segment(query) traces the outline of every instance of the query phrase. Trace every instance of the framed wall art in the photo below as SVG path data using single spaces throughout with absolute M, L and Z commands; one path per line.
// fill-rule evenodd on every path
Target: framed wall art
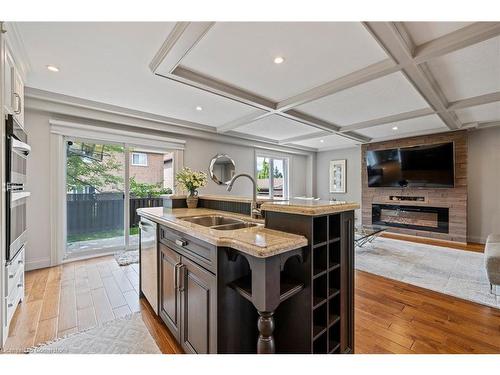
M 346 158 L 341 160 L 334 160 L 330 161 L 329 174 L 329 193 L 346 193 Z

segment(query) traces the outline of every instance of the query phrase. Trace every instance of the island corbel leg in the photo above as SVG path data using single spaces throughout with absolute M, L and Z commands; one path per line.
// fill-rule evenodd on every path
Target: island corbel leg
M 257 354 L 273 354 L 276 350 L 273 332 L 275 327 L 275 323 L 273 315 L 280 302 L 280 260 L 278 256 L 263 258 L 248 257 L 250 267 L 252 271 L 252 302 L 258 311 L 259 317 L 257 323 L 259 334 L 257 342 Z
M 259 335 L 257 343 L 257 354 L 271 354 L 275 353 L 275 343 L 273 333 L 275 327 L 274 322 L 274 312 L 264 312 L 258 311 L 259 317 L 257 325 L 259 331 Z

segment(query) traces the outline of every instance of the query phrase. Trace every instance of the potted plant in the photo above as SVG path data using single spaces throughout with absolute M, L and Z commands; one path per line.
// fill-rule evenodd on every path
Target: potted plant
M 189 168 L 185 167 L 176 174 L 176 180 L 183 190 L 187 192 L 187 196 L 186 200 L 188 208 L 196 208 L 198 201 L 198 189 L 206 185 L 207 181 L 207 176 L 204 172 L 194 171 Z

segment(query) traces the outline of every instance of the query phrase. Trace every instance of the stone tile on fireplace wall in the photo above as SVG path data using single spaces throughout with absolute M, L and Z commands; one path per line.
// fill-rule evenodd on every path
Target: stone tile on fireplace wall
M 467 131 L 458 131 L 407 138 L 362 145 L 361 169 L 362 173 L 362 224 L 372 224 L 372 203 L 409 205 L 414 206 L 420 206 L 445 207 L 449 208 L 449 233 L 442 233 L 391 227 L 388 231 L 408 235 L 426 237 L 436 239 L 467 243 Z M 407 188 L 403 189 L 383 188 L 369 188 L 367 183 L 366 158 L 366 150 L 373 150 L 413 146 L 425 144 L 455 142 L 455 187 L 450 189 L 425 189 Z M 395 202 L 389 200 L 389 195 L 418 196 L 425 196 L 425 202 Z

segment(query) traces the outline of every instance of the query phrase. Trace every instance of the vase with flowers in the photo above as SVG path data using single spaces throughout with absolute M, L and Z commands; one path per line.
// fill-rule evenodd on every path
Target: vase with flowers
M 176 180 L 178 184 L 183 190 L 187 192 L 187 196 L 186 200 L 188 208 L 196 208 L 198 201 L 198 189 L 206 185 L 207 181 L 207 176 L 204 172 L 194 171 L 189 168 L 185 167 L 176 174 Z

